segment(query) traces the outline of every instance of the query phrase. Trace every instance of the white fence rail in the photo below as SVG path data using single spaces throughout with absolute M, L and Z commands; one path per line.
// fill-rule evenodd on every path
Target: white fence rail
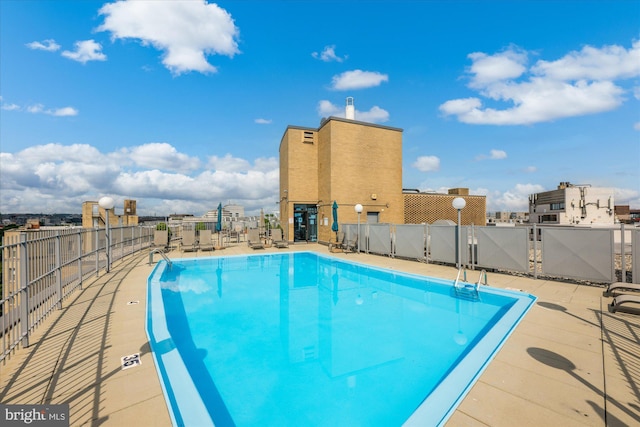
M 61 308 L 64 300 L 77 289 L 82 289 L 83 281 L 90 275 L 97 274 L 108 265 L 105 229 L 74 229 L 26 231 L 5 234 L 0 251 L 2 258 L 2 279 L 0 295 L 0 342 L 1 348 L 0 363 L 20 344 L 25 347 L 29 345 L 29 336 L 53 310 Z M 110 247 L 111 262 L 149 247 L 153 243 L 154 227 L 141 227 L 110 227 L 111 242 Z

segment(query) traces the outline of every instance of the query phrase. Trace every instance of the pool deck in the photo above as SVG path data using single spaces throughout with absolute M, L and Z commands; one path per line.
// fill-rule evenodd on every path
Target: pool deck
M 628 314 L 611 314 L 606 310 L 611 298 L 603 297 L 601 287 L 488 273 L 489 286 L 522 290 L 537 296 L 538 300 L 484 372 L 446 424 L 450 426 L 621 426 L 640 425 L 640 316 Z M 148 264 L 149 256 L 146 252 L 115 263 L 110 272 L 84 282 L 83 289 L 75 292 L 30 337 L 30 347 L 18 350 L 0 365 L 0 402 L 4 404 L 70 404 L 70 425 L 137 426 L 170 426 L 171 422 L 145 332 L 146 280 L 153 267 Z M 406 272 L 455 280 L 456 269 L 452 267 L 364 254 L 340 254 L 336 257 Z M 171 259 L 285 251 L 272 248 L 253 250 L 242 243 L 211 252 L 169 252 Z M 140 353 L 142 364 L 128 369 L 121 369 L 121 357 Z M 289 250 L 317 251 L 328 255 L 325 245 L 290 245 Z M 476 281 L 477 272 L 469 272 L 469 279 Z

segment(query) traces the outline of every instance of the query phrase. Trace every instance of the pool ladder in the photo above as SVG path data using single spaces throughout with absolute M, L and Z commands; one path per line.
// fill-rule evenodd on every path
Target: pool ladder
M 487 272 L 483 269 L 480 273 L 477 283 L 473 284 L 462 284 L 460 281 L 460 276 L 463 272 L 463 282 L 466 282 L 466 269 L 461 267 L 458 271 L 457 276 L 454 283 L 454 288 L 457 295 L 475 299 L 479 299 L 479 289 L 482 284 L 482 280 L 484 277 L 484 285 L 488 285 L 487 276 Z
M 172 268 L 172 263 L 168 256 L 161 249 L 157 248 L 152 250 L 151 250 L 149 254 L 149 265 L 153 265 L 153 254 L 156 253 L 160 254 L 165 261 L 166 261 L 170 268 Z

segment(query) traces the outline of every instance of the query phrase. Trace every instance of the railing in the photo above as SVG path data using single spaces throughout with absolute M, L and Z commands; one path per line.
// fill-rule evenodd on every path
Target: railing
M 542 226 L 533 224 L 510 227 L 486 226 L 462 226 L 460 230 L 461 244 L 459 253 L 462 266 L 472 269 L 517 273 L 531 276 L 536 279 L 540 276 L 546 278 L 569 279 L 594 283 L 608 283 L 616 281 L 640 283 L 640 228 L 621 224 L 609 227 L 576 227 Z M 346 223 L 340 225 L 340 230 L 345 233 L 346 240 L 359 234 L 360 251 L 371 254 L 417 260 L 428 263 L 456 264 L 456 225 L 406 224 L 359 224 Z
M 99 275 L 100 271 L 107 266 L 105 229 L 72 229 L 13 231 L 5 233 L 0 252 L 2 256 L 2 280 L 0 294 L 0 341 L 1 347 L 0 362 L 5 360 L 20 344 L 24 347 L 29 346 L 29 336 L 53 310 L 61 309 L 64 301 L 77 289 L 81 289 L 85 280 L 92 275 Z M 111 256 L 112 262 L 149 247 L 153 241 L 154 227 L 110 227 L 111 241 Z

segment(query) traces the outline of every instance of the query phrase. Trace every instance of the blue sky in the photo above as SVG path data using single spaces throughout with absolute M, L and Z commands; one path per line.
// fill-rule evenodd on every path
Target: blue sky
M 288 125 L 317 127 L 322 117 L 344 115 L 345 97 L 355 98 L 356 119 L 403 129 L 403 187 L 440 192 L 455 187 L 469 187 L 472 194 L 486 194 L 488 210 L 526 210 L 529 193 L 555 189 L 560 181 L 614 188 L 615 202 L 640 208 L 640 1 L 231 1 L 214 4 L 201 1 L 33 1 L 1 0 L 0 11 L 0 212 L 79 213 L 82 202 L 108 195 L 116 199 L 116 213 L 126 197 L 137 200 L 139 215 L 200 214 L 229 202 L 245 205 L 246 213 L 277 210 L 279 142 Z

